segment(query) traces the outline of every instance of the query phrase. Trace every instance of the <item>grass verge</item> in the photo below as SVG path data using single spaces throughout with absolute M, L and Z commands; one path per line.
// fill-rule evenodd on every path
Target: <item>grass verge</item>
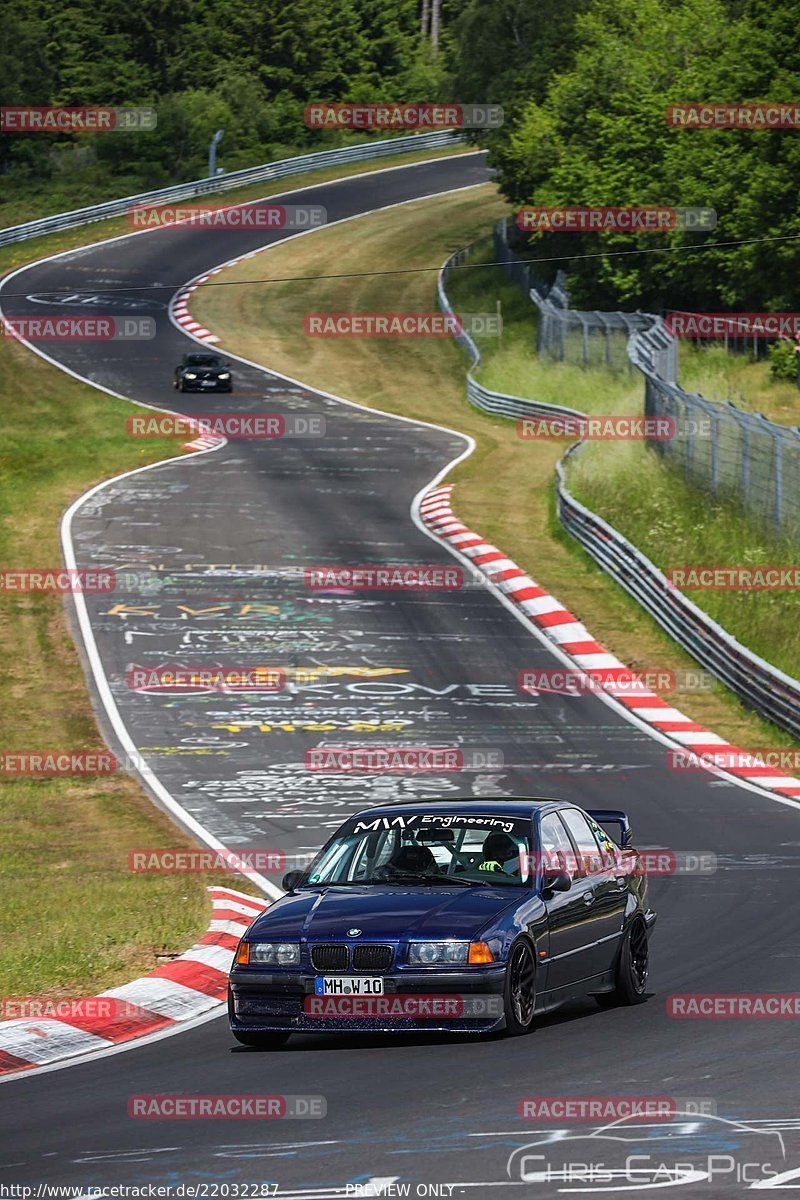
M 476 437 L 477 449 L 455 472 L 454 508 L 461 519 L 498 545 L 585 621 L 594 634 L 631 667 L 639 669 L 687 669 L 696 665 L 561 531 L 552 514 L 553 473 L 561 446 L 518 440 L 513 422 L 484 415 L 466 404 L 464 381 L 467 358 L 455 344 L 427 339 L 325 339 L 305 336 L 303 323 L 306 312 L 432 311 L 435 306 L 435 274 L 425 273 L 320 280 L 324 273 L 381 271 L 393 263 L 409 269 L 440 263 L 454 250 L 476 239 L 505 209 L 492 184 L 363 217 L 271 249 L 226 272 L 226 279 L 247 283 L 268 275 L 302 277 L 283 282 L 197 291 L 193 304 L 194 316 L 221 336 L 223 347 L 309 383 L 379 409 L 450 426 Z M 674 692 L 674 700 L 685 712 L 738 744 L 787 746 L 786 737 L 747 710 L 720 685 L 710 692 Z M 476 293 L 459 294 L 457 310 L 494 312 L 495 292 L 487 283 Z M 514 378 L 541 399 L 539 367 L 532 355 L 525 366 L 517 356 Z M 507 322 L 502 347 L 529 344 L 530 335 L 508 330 L 515 298 L 509 293 L 502 307 Z M 580 409 L 585 404 L 576 387 L 554 392 L 552 398 Z M 476 288 L 475 277 L 493 279 L 492 272 L 465 270 L 458 275 L 468 290 Z
M 4 833 L 0 850 L 0 872 L 4 885 L 4 903 L 0 912 L 0 995 L 78 995 L 120 983 L 157 965 L 158 956 L 182 952 L 205 927 L 210 910 L 203 876 L 132 876 L 127 869 L 127 851 L 139 846 L 190 845 L 153 806 L 132 778 L 123 775 L 8 779 L 0 787 L 0 818 Z M 134 445 L 125 432 L 124 418 L 134 407 L 81 384 L 14 343 L 0 338 L 0 398 L 4 414 L 4 447 L 0 461 L 0 560 L 8 567 L 55 567 L 61 562 L 58 534 L 60 515 L 73 499 L 102 478 L 175 454 L 174 446 Z M 0 724 L 2 750 L 103 750 L 62 598 L 51 594 L 0 592 L 0 660 L 5 689 Z

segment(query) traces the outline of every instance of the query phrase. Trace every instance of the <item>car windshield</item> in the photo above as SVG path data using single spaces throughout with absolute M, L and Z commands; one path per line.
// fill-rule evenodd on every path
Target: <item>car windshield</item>
M 202 355 L 197 354 L 193 355 L 187 355 L 185 361 L 186 365 L 191 366 L 214 367 L 222 365 L 220 357 L 213 355 Z
M 367 816 L 351 820 L 320 853 L 309 869 L 305 881 L 308 885 L 365 885 L 408 884 L 452 886 L 530 886 L 531 820 L 524 818 L 474 814 L 442 814 L 419 811 L 373 817 Z

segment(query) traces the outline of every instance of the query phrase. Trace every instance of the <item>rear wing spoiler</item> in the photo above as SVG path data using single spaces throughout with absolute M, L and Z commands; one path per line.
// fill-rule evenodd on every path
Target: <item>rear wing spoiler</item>
M 600 825 L 610 824 L 619 826 L 620 831 L 619 846 L 625 850 L 631 846 L 631 828 L 629 819 L 626 813 L 620 810 L 594 809 L 586 811 L 590 817 Z

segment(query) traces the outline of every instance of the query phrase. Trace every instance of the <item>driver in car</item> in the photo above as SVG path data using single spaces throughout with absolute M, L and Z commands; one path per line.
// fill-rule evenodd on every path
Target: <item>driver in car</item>
M 483 860 L 479 865 L 478 870 L 482 872 L 499 872 L 507 874 L 519 874 L 520 866 L 519 850 L 517 844 L 508 834 L 500 832 L 490 832 L 483 843 L 482 852 Z

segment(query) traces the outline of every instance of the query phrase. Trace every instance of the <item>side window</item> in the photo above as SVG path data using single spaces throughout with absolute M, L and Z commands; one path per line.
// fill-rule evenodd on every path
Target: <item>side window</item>
M 574 849 L 561 822 L 555 814 L 549 814 L 541 819 L 540 830 L 541 847 L 543 865 L 546 870 L 564 870 L 573 881 L 578 875 L 578 866 Z
M 581 813 L 574 809 L 560 810 L 560 815 L 567 826 L 576 844 L 584 873 L 596 873 L 603 868 L 603 856 L 597 840 L 586 818 Z

